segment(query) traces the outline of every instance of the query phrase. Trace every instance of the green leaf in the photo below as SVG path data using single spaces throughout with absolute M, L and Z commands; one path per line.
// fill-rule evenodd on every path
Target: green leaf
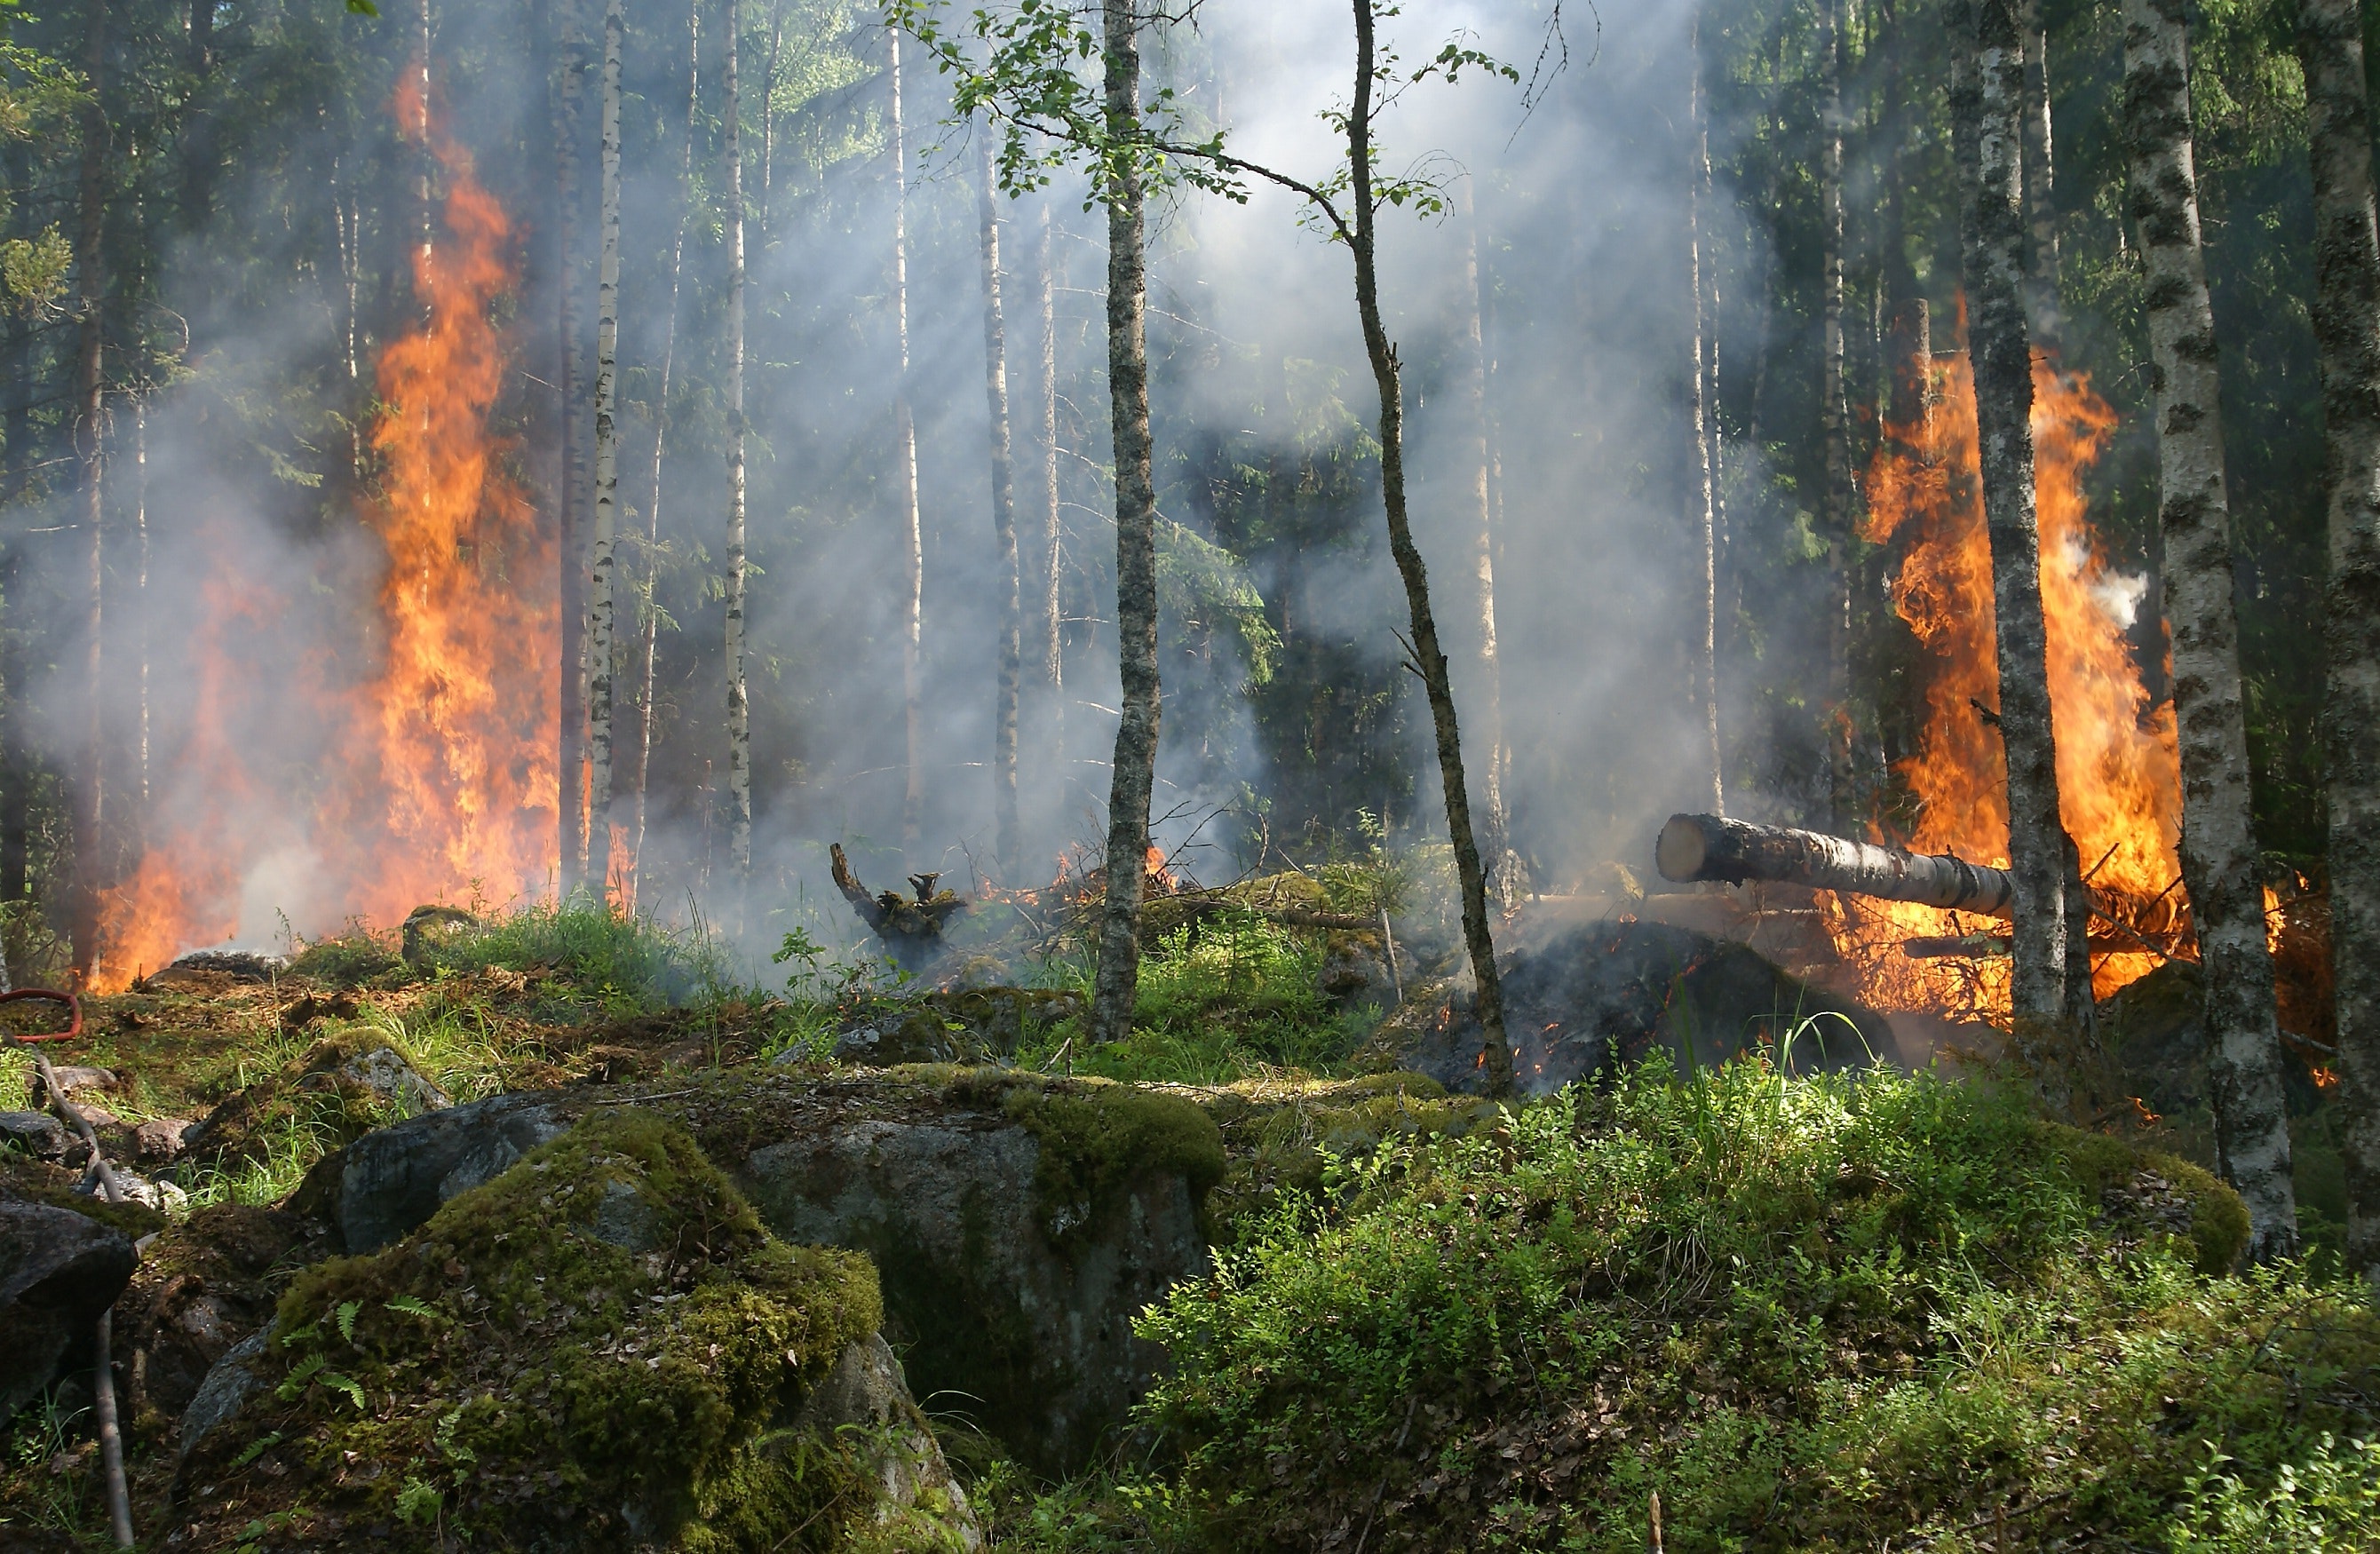
M 366 1396 L 360 1385 L 351 1378 L 338 1373 L 324 1371 L 319 1378 L 321 1384 L 346 1396 L 359 1412 L 367 1408 Z
M 354 1342 L 354 1330 L 356 1318 L 360 1309 L 360 1301 L 350 1300 L 340 1305 L 336 1309 L 335 1317 L 342 1338 L 349 1343 Z
M 289 1372 L 276 1389 L 276 1396 L 283 1401 L 294 1401 L 299 1397 L 317 1372 L 322 1371 L 327 1362 L 321 1353 L 310 1354 Z
M 438 1315 L 436 1309 L 416 1297 L 406 1295 L 384 1303 L 384 1308 L 391 1311 L 424 1318 L 435 1318 Z
M 346 0 L 346 10 L 350 13 L 377 18 L 379 13 L 373 0 Z

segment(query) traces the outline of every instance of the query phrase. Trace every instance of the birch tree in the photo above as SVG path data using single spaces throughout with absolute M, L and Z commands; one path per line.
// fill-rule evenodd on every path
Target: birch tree
M 902 843 L 905 868 L 918 869 L 924 790 L 921 667 L 923 555 L 916 434 L 911 399 L 906 210 L 908 181 L 903 98 L 902 31 L 891 27 L 890 135 L 895 178 L 893 248 L 893 288 L 898 357 L 895 395 L 896 497 L 901 504 L 904 575 L 899 624 L 904 698 L 905 768 Z
M 1036 613 L 1039 659 L 1050 707 L 1049 747 L 1062 781 L 1066 755 L 1062 650 L 1062 530 L 1057 423 L 1057 323 L 1054 301 L 1060 281 L 1050 204 L 1046 198 L 1039 202 L 1037 277 L 1038 285 L 1038 365 L 1036 387 L 1037 417 L 1036 443 L 1040 460 L 1038 491 L 1041 520 Z
M 727 0 L 722 85 L 729 261 L 728 297 L 729 355 L 727 470 L 728 503 L 725 552 L 724 621 L 731 866 L 739 886 L 749 878 L 752 824 L 749 709 L 746 658 L 747 516 L 746 319 L 747 287 L 740 102 L 737 79 L 740 35 L 740 0 Z
M 1707 115 L 1703 87 L 1701 9 L 1698 6 L 1689 33 L 1689 116 L 1694 147 L 1688 212 L 1688 281 L 1693 292 L 1693 338 L 1690 419 L 1694 444 L 1688 520 L 1698 554 L 1701 613 L 1694 644 L 1694 694 L 1708 781 L 1707 804 L 1712 814 L 1724 814 L 1724 785 L 1720 757 L 1718 695 L 1716 677 L 1718 618 L 1716 470 L 1711 429 L 1716 408 L 1708 395 L 1707 343 L 1713 319 L 1706 303 L 1703 228 L 1710 183 Z M 1835 213 L 1840 216 L 1840 153 L 1838 149 Z M 1840 344 L 1840 309 L 1837 305 L 1834 342 Z M 1839 295 L 1840 275 L 1839 255 L 1833 274 Z
M 585 808 L 586 555 L 582 502 L 591 504 L 592 486 L 584 425 L 586 370 L 579 302 L 580 164 L 584 60 L 579 0 L 555 0 L 560 57 L 554 105 L 556 167 L 556 274 L 560 363 L 562 491 L 558 506 L 559 582 L 559 734 L 560 887 L 565 897 L 585 879 L 588 835 Z
M 82 112 L 76 263 L 78 271 L 71 425 L 80 496 L 79 521 L 88 567 L 79 758 L 75 774 L 73 807 L 74 865 L 68 931 L 77 977 L 87 979 L 94 967 L 104 885 L 105 766 L 104 687 L 104 372 L 109 120 L 107 115 L 110 14 L 108 0 L 89 0 L 84 41 L 89 94 Z
M 2144 265 L 2160 467 L 2160 510 L 2183 800 L 2180 857 L 2201 956 L 2218 1163 L 2251 1211 L 2251 1257 L 2264 1262 L 2295 1255 L 2297 1226 L 2274 986 L 2257 864 L 2233 588 L 2233 558 L 2220 417 L 2216 340 L 2201 244 L 2183 0 L 2125 0 L 2124 121 L 2130 150 L 2131 206 Z
M 606 0 L 601 109 L 601 193 L 594 439 L 594 522 L 590 569 L 589 739 L 589 880 L 599 900 L 608 898 L 612 881 L 614 668 L 613 662 L 615 550 L 618 524 L 617 345 L 620 261 L 620 107 L 624 18 L 621 0 Z
M 2011 0 L 1952 0 L 1945 14 L 1961 66 L 1952 105 L 1973 198 L 1962 229 L 1963 270 L 1970 308 L 1969 345 L 1977 407 L 1981 484 L 1993 570 L 1999 707 L 1996 710 L 2006 759 L 2010 869 L 2015 883 L 2012 1002 L 2014 1050 L 2052 1110 L 2065 1110 L 2071 1090 L 2059 1030 L 2066 1021 L 2068 850 L 2059 807 L 2041 589 L 2031 414 L 2033 400 L 2031 349 L 2024 312 L 2024 246 L 2019 113 L 2022 97 L 2022 55 Z
M 2316 227 L 2316 291 L 2313 314 L 2322 371 L 2330 570 L 2325 589 L 2328 864 L 2345 1161 L 2350 1208 L 2347 1244 L 2349 1267 L 2380 1281 L 2380 228 L 2376 230 L 2361 6 L 2353 0 L 2301 0 L 2298 46 L 2306 82 Z
M 1502 780 L 1506 745 L 1497 612 L 1495 526 L 1492 506 L 1492 460 L 1485 332 L 1485 287 L 1479 252 L 1479 232 L 1471 178 L 1459 182 L 1456 197 L 1463 227 L 1463 257 L 1461 387 L 1464 410 L 1463 503 L 1478 647 L 1478 704 L 1483 714 L 1480 745 L 1486 756 L 1482 787 L 1485 808 L 1485 862 L 1491 892 L 1508 911 L 1517 903 L 1518 871 L 1509 840 L 1510 819 Z
M 2054 200 L 2054 152 L 2046 31 L 2040 18 L 2040 0 L 2019 0 L 2017 23 L 2024 56 L 2023 98 L 2022 127 L 2023 197 L 2029 240 L 2027 297 L 2034 341 L 2044 349 L 2056 352 L 2064 328 L 2058 278 L 2058 248 Z
M 1003 883 L 1014 886 L 1021 883 L 1017 781 L 1018 709 L 1021 674 L 1021 584 L 1014 506 L 1005 329 L 1002 300 L 996 172 L 989 135 L 980 142 L 978 205 L 985 304 L 986 386 L 990 438 L 991 501 L 996 569 L 993 585 L 1001 604 L 996 643 L 992 769 L 996 859 Z

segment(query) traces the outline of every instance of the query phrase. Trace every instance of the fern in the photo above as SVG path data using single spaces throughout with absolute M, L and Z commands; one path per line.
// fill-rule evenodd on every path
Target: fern
M 336 1309 L 335 1317 L 342 1338 L 349 1343 L 353 1343 L 356 1318 L 360 1309 L 360 1301 L 350 1300 L 340 1305 Z

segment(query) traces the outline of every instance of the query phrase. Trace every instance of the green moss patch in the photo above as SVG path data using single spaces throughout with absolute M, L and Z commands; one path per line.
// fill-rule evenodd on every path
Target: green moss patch
M 427 1546 L 436 1534 L 480 1549 L 601 1546 L 828 1549 L 868 1521 L 877 1494 L 849 1444 L 775 1429 L 846 1346 L 876 1329 L 881 1312 L 874 1271 L 856 1255 L 780 1244 L 684 1132 L 648 1115 L 603 1108 L 485 1186 L 456 1197 L 417 1232 L 370 1257 L 332 1260 L 303 1274 L 283 1297 L 260 1374 L 262 1387 L 233 1426 L 208 1436 L 185 1474 L 186 1548 L 322 1547 L 354 1532 Z

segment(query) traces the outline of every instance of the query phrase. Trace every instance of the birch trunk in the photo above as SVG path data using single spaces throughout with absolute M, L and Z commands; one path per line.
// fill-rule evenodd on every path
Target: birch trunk
M 985 292 L 986 385 L 990 437 L 991 500 L 1000 614 L 995 649 L 995 696 L 992 761 L 996 861 L 1002 883 L 1013 886 L 1022 883 L 1017 788 L 1018 708 L 1021 675 L 1021 578 L 1015 522 L 1004 320 L 1002 310 L 996 183 L 990 136 L 981 138 L 979 206 L 980 244 Z
M 1392 552 L 1406 593 L 1415 656 L 1430 705 L 1450 834 L 1460 882 L 1463 935 L 1475 982 L 1475 1009 L 1482 1028 L 1485 1074 L 1492 1095 L 1509 1095 L 1512 1084 L 1512 1053 L 1505 1030 L 1500 977 L 1488 922 L 1484 877 L 1472 819 L 1460 734 L 1446 657 L 1439 644 L 1423 558 L 1414 540 L 1408 517 L 1402 446 L 1401 368 L 1395 346 L 1385 330 L 1378 297 L 1371 131 L 1374 112 L 1376 0 L 1354 0 L 1357 55 L 1352 106 L 1346 121 L 1354 225 L 1351 242 L 1359 319 L 1378 396 L 1382 492 Z
M 1694 645 L 1695 696 L 1711 813 L 1724 814 L 1718 687 L 1716 682 L 1718 616 L 1718 530 L 1716 499 L 1707 357 L 1710 313 L 1706 307 L 1703 229 L 1709 183 L 1708 135 L 1699 36 L 1700 7 L 1690 27 L 1690 119 L 1694 148 L 1688 215 L 1689 283 L 1693 291 L 1693 375 L 1690 403 L 1694 451 L 1690 480 L 1689 529 L 1694 540 L 1699 573 L 1700 611 Z
M 79 208 L 77 326 L 70 429 L 79 474 L 82 534 L 88 567 L 82 694 L 85 701 L 73 800 L 74 874 L 69 927 L 74 970 L 79 982 L 88 979 L 95 965 L 104 875 L 104 697 L 103 378 L 105 275 L 104 240 L 110 127 L 106 113 L 109 0 L 89 0 L 85 67 L 91 92 L 82 113 Z
M 1109 219 L 1108 330 L 1117 532 L 1117 624 L 1121 713 L 1112 759 L 1105 879 L 1090 1025 L 1094 1041 L 1119 1040 L 1130 1034 L 1138 970 L 1138 920 L 1144 888 L 1150 803 L 1160 724 L 1155 555 L 1155 505 L 1148 382 L 1143 186 L 1137 166 L 1123 157 L 1109 176 L 1104 197 Z M 1102 0 L 1105 113 L 1110 136 L 1125 139 L 1138 125 L 1140 67 L 1135 0 Z
M 591 489 L 581 415 L 586 373 L 579 311 L 578 275 L 582 70 L 578 0 L 556 0 L 561 58 L 555 115 L 557 167 L 556 269 L 561 367 L 561 448 L 564 488 L 559 504 L 559 731 L 560 890 L 566 897 L 584 880 L 587 841 L 584 777 L 584 544 L 581 514 Z
M 1039 595 L 1037 604 L 1038 645 L 1050 708 L 1050 749 L 1062 782 L 1066 758 L 1062 650 L 1062 524 L 1060 496 L 1060 453 L 1057 431 L 1057 329 L 1054 298 L 1058 285 L 1057 261 L 1050 200 L 1040 201 L 1038 273 L 1039 291 L 1039 357 L 1037 441 L 1040 456 L 1039 501 L 1041 508 Z
M 1845 372 L 1842 55 L 1841 0 L 1827 0 L 1820 45 L 1822 82 L 1819 183 L 1821 231 L 1820 287 L 1821 341 L 1819 421 L 1822 462 L 1821 522 L 1828 546 L 1828 665 L 1826 732 L 1834 828 L 1847 832 L 1856 826 L 1850 686 L 1851 546 L 1853 496 Z
M 2274 987 L 2252 820 L 2221 425 L 2216 341 L 2204 261 L 2195 181 L 2184 0 L 2126 0 L 2124 115 L 2131 152 L 2131 207 L 2144 261 L 2161 478 L 2161 515 L 2183 800 L 2180 857 L 2202 960 L 2218 1164 L 2250 1210 L 2252 1259 L 2263 1263 L 2296 1255 L 2298 1233 Z
M 922 601 L 922 535 L 916 436 L 911 397 L 908 309 L 905 136 L 903 105 L 902 33 L 897 27 L 890 30 L 892 54 L 890 125 L 896 181 L 893 254 L 898 364 L 895 407 L 898 496 L 901 500 L 905 569 L 900 626 L 904 698 L 905 776 L 902 835 L 905 868 L 914 870 L 924 866 L 919 852 L 924 795 L 921 661 Z
M 594 530 L 590 569 L 589 739 L 589 878 L 599 900 L 609 901 L 613 884 L 613 666 L 615 556 L 618 526 L 617 349 L 620 250 L 620 107 L 624 18 L 621 0 L 608 0 L 605 14 L 601 115 L 601 198 L 594 433 Z
M 748 701 L 745 636 L 747 565 L 746 270 L 740 101 L 737 74 L 740 42 L 740 0 L 728 0 L 723 69 L 724 159 L 726 164 L 729 240 L 728 504 L 725 563 L 724 630 L 731 865 L 739 892 L 750 875 L 752 824 Z
M 2302 0 L 2298 44 L 2306 79 L 2316 225 L 2316 292 L 2313 319 L 2323 377 L 2330 573 L 2326 587 L 2328 861 L 2349 1215 L 2348 1266 L 2380 1280 L 2380 252 L 2371 167 L 2371 134 L 2360 6 L 2354 0 Z
M 2020 115 L 2023 62 L 2010 0 L 1953 0 L 1953 43 L 1968 55 L 1958 105 L 1968 121 L 1961 149 L 1972 148 L 1973 200 L 1962 244 L 1980 444 L 1980 476 L 1993 568 L 2000 730 L 2006 755 L 2011 873 L 2015 888 L 2012 997 L 2014 1049 L 2047 1105 L 2062 1111 L 2070 1099 L 2070 1081 L 2059 1030 L 2065 1019 L 2067 841 L 2059 810 L 2041 592 L 2031 417 L 2033 399 L 2031 352 L 2024 314 Z
M 682 285 L 685 235 L 691 188 L 693 140 L 699 100 L 699 6 L 689 8 L 689 85 L 681 160 L 678 208 L 673 236 L 670 298 L 660 378 L 654 405 L 655 433 L 646 540 L 647 555 L 640 601 L 640 675 L 633 831 L 627 860 L 623 905 L 633 909 L 641 882 L 641 854 L 647 828 L 660 613 L 657 596 L 665 452 L 670 430 L 670 405 Z
M 2063 323 L 2058 285 L 2058 249 L 2054 200 L 2052 114 L 2047 68 L 2047 33 L 2039 18 L 2040 0 L 2018 0 L 2018 25 L 2024 55 L 2023 102 L 2022 128 L 2023 198 L 2029 230 L 2028 299 L 2034 341 L 2045 350 L 2055 354 L 2060 344 Z
M 1463 295 L 1468 306 L 1463 320 L 1462 389 L 1466 415 L 1463 499 L 1470 535 L 1468 564 L 1474 587 L 1473 605 L 1478 626 L 1479 687 L 1484 754 L 1485 852 L 1490 887 L 1507 911 L 1517 904 L 1515 871 L 1510 867 L 1509 820 L 1501 778 L 1505 742 L 1495 581 L 1496 538 L 1491 504 L 1491 459 L 1484 322 L 1485 291 L 1479 261 L 1478 225 L 1470 178 L 1459 184 L 1457 197 L 1464 227 Z

